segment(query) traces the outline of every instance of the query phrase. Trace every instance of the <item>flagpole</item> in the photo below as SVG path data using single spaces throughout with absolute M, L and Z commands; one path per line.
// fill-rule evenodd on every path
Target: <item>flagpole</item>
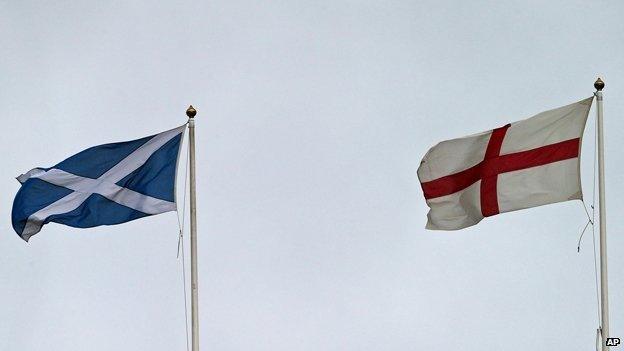
M 605 84 L 599 77 L 594 84 L 596 91 L 595 95 L 597 102 L 597 125 L 598 147 L 598 167 L 599 191 L 600 249 L 601 305 L 601 347 L 602 351 L 606 351 L 610 348 L 605 344 L 609 335 L 609 320 L 608 297 L 607 251 L 606 232 L 606 218 L 605 195 L 604 162 L 604 147 L 603 124 L 603 99 L 602 90 Z
M 196 207 L 196 184 L 195 161 L 195 131 L 194 118 L 197 112 L 192 105 L 186 110 L 186 114 L 189 118 L 189 156 L 190 196 L 190 217 L 191 225 L 190 229 L 191 237 L 191 291 L 192 347 L 192 351 L 199 351 L 199 326 L 198 303 L 198 283 L 197 260 L 197 230 Z

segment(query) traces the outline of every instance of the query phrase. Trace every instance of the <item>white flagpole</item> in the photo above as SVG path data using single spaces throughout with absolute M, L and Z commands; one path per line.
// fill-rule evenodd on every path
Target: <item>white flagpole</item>
M 604 87 L 604 83 L 599 77 L 594 84 L 596 91 L 595 95 L 597 102 L 597 123 L 598 149 L 598 167 L 599 189 L 600 250 L 601 304 L 601 347 L 602 351 L 606 351 L 610 348 L 605 344 L 609 335 L 609 320 L 608 297 L 607 251 L 606 232 L 605 184 L 604 173 L 604 147 L 603 124 L 603 99 L 602 90 Z
M 190 202 L 190 215 L 191 225 L 190 229 L 191 237 L 191 288 L 192 332 L 192 351 L 199 351 L 199 326 L 198 303 L 198 284 L 197 261 L 197 230 L 196 207 L 196 184 L 195 161 L 195 130 L 194 119 L 196 111 L 191 104 L 187 110 L 186 113 L 189 118 L 189 148 Z

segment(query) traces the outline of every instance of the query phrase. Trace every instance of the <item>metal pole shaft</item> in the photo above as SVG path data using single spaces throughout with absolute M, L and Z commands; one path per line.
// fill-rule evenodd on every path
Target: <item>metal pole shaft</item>
M 609 319 L 608 296 L 607 252 L 606 231 L 606 217 L 605 194 L 604 157 L 603 105 L 603 99 L 602 90 L 604 83 L 599 78 L 594 85 L 597 90 L 596 94 L 597 106 L 597 123 L 598 149 L 598 168 L 599 190 L 600 249 L 601 305 L 601 322 L 602 350 L 606 351 L 610 348 L 606 345 L 606 341 L 609 336 Z
M 191 225 L 190 229 L 191 251 L 191 287 L 192 331 L 192 351 L 199 351 L 199 326 L 198 303 L 198 283 L 197 260 L 197 229 L 196 206 L 196 192 L 195 151 L 195 131 L 194 118 L 196 111 L 191 105 L 187 111 L 189 118 L 189 158 L 190 194 L 190 217 Z

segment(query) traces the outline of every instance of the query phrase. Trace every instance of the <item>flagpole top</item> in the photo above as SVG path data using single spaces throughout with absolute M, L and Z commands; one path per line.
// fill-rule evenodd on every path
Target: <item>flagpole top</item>
M 605 83 L 600 79 L 602 78 L 599 78 L 595 81 L 594 86 L 597 91 L 602 91 L 603 87 L 604 89 Z
M 188 109 L 186 111 L 186 115 L 190 118 L 194 118 L 197 112 L 193 106 L 191 104 Z

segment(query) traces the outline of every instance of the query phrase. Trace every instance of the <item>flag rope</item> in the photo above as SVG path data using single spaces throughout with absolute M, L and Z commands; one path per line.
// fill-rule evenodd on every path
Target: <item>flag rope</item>
M 593 254 L 594 262 L 595 292 L 596 292 L 597 311 L 598 325 L 597 333 L 601 331 L 601 319 L 600 312 L 601 308 L 600 303 L 600 295 L 598 277 L 598 269 L 596 249 L 595 224 L 595 210 L 596 188 L 596 165 L 597 159 L 596 155 L 597 151 L 597 128 L 595 128 L 594 138 L 593 161 L 592 186 L 592 202 L 589 206 L 591 209 L 591 216 L 588 210 L 584 199 L 581 200 L 585 212 L 587 217 L 587 222 L 582 231 L 577 243 L 577 252 L 580 252 L 581 241 L 588 227 L 591 225 L 592 233 Z
M 598 327 L 597 332 L 600 333 L 602 326 L 600 313 L 601 309 L 600 300 L 600 294 L 598 278 L 598 269 L 596 249 L 595 222 L 595 212 L 596 190 L 596 170 L 597 156 L 596 158 L 597 150 L 597 127 L 595 127 L 594 134 L 593 164 L 592 183 L 592 203 L 590 204 L 591 212 L 591 216 L 588 210 L 584 199 L 582 199 L 583 208 L 587 216 L 588 221 L 582 231 L 577 244 L 577 252 L 580 252 L 581 240 L 589 225 L 591 225 L 592 233 L 593 254 L 594 264 L 594 270 L 595 286 L 597 309 Z
M 577 253 L 581 252 L 580 251 L 580 249 L 581 241 L 586 231 L 586 230 L 590 224 L 593 225 L 593 223 L 591 219 L 588 214 L 588 220 L 583 229 L 577 243 Z M 583 206 L 585 207 L 585 205 L 583 202 Z
M 179 232 L 177 248 L 177 254 L 176 258 L 180 259 L 180 252 L 182 253 L 181 257 L 182 269 L 182 279 L 183 287 L 185 327 L 186 346 L 186 350 L 189 351 L 189 337 L 188 314 L 187 298 L 186 279 L 186 273 L 184 249 L 184 242 L 183 237 L 186 215 L 185 217 L 186 209 L 187 190 L 188 180 L 188 173 L 189 153 L 187 149 L 185 166 L 183 199 L 181 215 L 178 207 L 176 211 L 179 229 Z

